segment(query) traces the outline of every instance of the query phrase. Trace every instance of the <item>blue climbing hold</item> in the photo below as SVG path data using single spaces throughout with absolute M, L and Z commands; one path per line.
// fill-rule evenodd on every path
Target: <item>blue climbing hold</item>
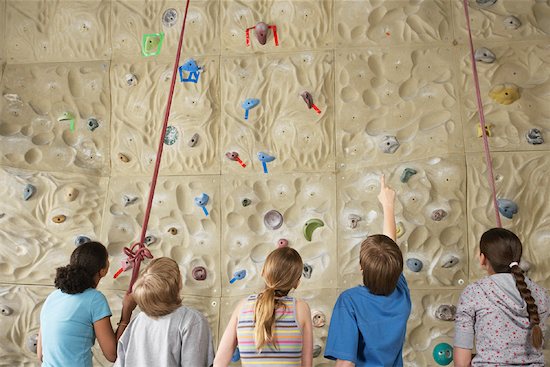
M 206 208 L 206 206 L 209 200 L 209 196 L 205 193 L 203 193 L 199 196 L 194 198 L 195 204 L 203 209 L 204 214 L 207 216 L 208 216 L 208 211 Z
M 77 247 L 85 243 L 90 242 L 91 242 L 91 239 L 89 237 L 81 235 L 80 235 L 76 237 L 74 241 L 75 242 L 75 246 L 77 246 Z
M 423 265 L 422 261 L 416 258 L 410 258 L 406 260 L 406 264 L 410 271 L 411 270 L 413 272 L 419 272 L 422 270 L 423 266 Z
M 24 189 L 23 195 L 23 199 L 26 201 L 30 199 L 34 194 L 36 192 L 36 188 L 35 186 L 31 184 L 27 184 Z
M 253 98 L 248 98 L 243 102 L 241 106 L 245 110 L 245 114 L 244 118 L 247 119 L 248 119 L 249 114 L 249 110 L 259 105 L 261 100 Z
M 271 162 L 275 160 L 275 157 L 273 156 L 271 156 L 263 152 L 258 152 L 257 155 L 258 159 L 262 162 Z
M 201 67 L 199 67 L 194 59 L 188 59 L 185 63 L 178 68 L 180 76 L 180 81 L 183 82 L 190 82 L 197 83 L 200 75 L 200 71 L 203 70 Z M 189 74 L 186 78 L 184 75 L 186 71 Z
M 497 201 L 498 205 L 498 209 L 500 213 L 504 216 L 509 219 L 512 219 L 514 214 L 518 213 L 518 207 L 516 203 L 510 200 L 506 199 L 498 199 Z
M 238 347 L 236 347 L 231 359 L 231 362 L 235 363 L 239 361 L 240 359 L 240 352 Z
M 235 281 L 244 279 L 247 273 L 245 269 L 237 271 L 233 274 L 233 278 L 230 280 L 230 284 L 233 284 Z

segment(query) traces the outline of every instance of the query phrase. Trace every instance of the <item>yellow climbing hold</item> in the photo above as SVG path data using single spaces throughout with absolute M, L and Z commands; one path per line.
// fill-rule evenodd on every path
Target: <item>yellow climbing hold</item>
M 57 215 L 52 218 L 52 221 L 55 223 L 62 223 L 66 220 L 66 216 L 64 215 Z
M 489 95 L 492 99 L 501 104 L 506 105 L 511 104 L 520 98 L 519 88 L 515 84 L 509 83 L 501 84 L 494 87 L 490 90 Z
M 487 136 L 491 138 L 492 134 L 491 130 L 493 126 L 492 124 L 488 124 L 490 125 L 485 125 L 485 131 Z M 477 127 L 477 137 L 480 138 L 483 136 L 481 125 L 482 124 L 478 124 Z

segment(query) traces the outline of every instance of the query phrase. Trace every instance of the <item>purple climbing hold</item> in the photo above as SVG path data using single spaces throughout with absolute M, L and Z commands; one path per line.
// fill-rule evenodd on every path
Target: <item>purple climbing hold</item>
M 271 230 L 275 230 L 281 227 L 283 223 L 283 217 L 281 213 L 276 210 L 269 210 L 264 216 L 264 224 L 267 228 Z
M 443 209 L 437 209 L 433 211 L 431 215 L 431 219 L 435 221 L 440 221 L 446 217 L 447 216 L 447 212 Z
M 192 271 L 192 275 L 194 279 L 198 281 L 202 281 L 206 279 L 207 277 L 207 271 L 204 267 L 200 266 L 196 266 Z
M 261 45 L 265 45 L 267 41 L 267 38 L 269 27 L 265 22 L 258 22 L 254 28 L 256 37 L 258 41 Z

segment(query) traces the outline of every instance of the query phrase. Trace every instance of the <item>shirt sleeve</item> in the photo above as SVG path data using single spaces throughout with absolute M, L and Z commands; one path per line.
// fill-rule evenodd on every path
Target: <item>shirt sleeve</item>
M 214 351 L 212 338 L 210 328 L 205 318 L 201 315 L 197 315 L 195 319 L 181 331 L 181 339 L 182 343 L 181 354 L 181 367 L 200 366 L 209 367 L 213 365 L 214 355 Z
M 464 289 L 460 297 L 457 309 L 455 323 L 455 331 L 454 346 L 460 348 L 473 350 L 474 344 L 474 340 L 475 310 L 475 300 L 473 287 L 470 285 Z
M 331 319 L 324 357 L 328 359 L 335 360 L 339 359 L 357 363 L 357 357 L 359 338 L 359 331 L 354 310 L 350 301 L 345 293 L 340 295 L 334 307 Z
M 106 317 L 110 317 L 112 314 L 109 306 L 107 301 L 105 297 L 101 292 L 97 291 L 95 293 L 90 306 L 91 308 L 92 324 L 99 320 L 100 320 Z

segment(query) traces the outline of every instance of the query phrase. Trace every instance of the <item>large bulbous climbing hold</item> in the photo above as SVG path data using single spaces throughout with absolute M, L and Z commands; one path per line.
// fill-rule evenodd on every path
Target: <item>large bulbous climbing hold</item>
M 506 29 L 510 29 L 513 30 L 518 29 L 522 24 L 518 17 L 512 16 L 507 16 L 503 21 L 504 26 Z
M 313 326 L 318 328 L 323 327 L 326 323 L 326 317 L 324 313 L 320 311 L 313 311 L 312 314 L 312 322 Z
M 415 169 L 411 168 L 405 168 L 402 173 L 400 177 L 400 181 L 403 183 L 407 183 L 410 178 L 411 177 L 416 174 L 417 174 L 417 171 Z
M 3 316 L 9 316 L 13 313 L 13 309 L 6 305 L 2 304 L 0 304 L 0 314 Z
M 410 258 L 406 260 L 406 265 L 409 269 L 410 271 L 415 272 L 419 272 L 422 270 L 423 266 L 423 265 L 422 261 L 416 258 Z
M 177 10 L 173 8 L 170 8 L 165 10 L 162 16 L 162 22 L 165 27 L 169 28 L 175 25 L 177 21 L 178 15 Z
M 487 63 L 492 63 L 496 60 L 496 56 L 492 51 L 487 48 L 483 47 L 479 47 L 475 52 L 474 57 L 475 55 L 475 60 L 480 62 Z
M 254 28 L 256 37 L 258 41 L 261 45 L 265 45 L 267 41 L 267 38 L 269 27 L 265 22 L 258 22 Z
M 276 210 L 269 210 L 264 216 L 264 224 L 267 228 L 271 230 L 275 230 L 281 227 L 283 223 L 283 217 L 281 213 Z
M 32 334 L 28 336 L 26 340 L 26 346 L 29 351 L 33 353 L 37 353 L 37 346 L 38 334 Z
M 437 209 L 433 211 L 431 215 L 431 219 L 435 221 L 440 221 L 446 217 L 447 216 L 447 212 L 443 209 Z
M 527 132 L 526 137 L 528 143 L 534 145 L 538 145 L 544 143 L 544 138 L 543 138 L 541 130 L 540 130 L 536 128 L 532 128 Z
M 511 104 L 520 98 L 519 88 L 515 84 L 511 83 L 507 83 L 505 84 L 501 84 L 494 87 L 490 90 L 489 94 L 490 98 L 499 103 L 505 105 L 509 105 Z
M 77 247 L 85 243 L 90 242 L 91 242 L 91 239 L 89 237 L 82 235 L 76 236 L 74 242 Z
M 202 281 L 206 279 L 207 277 L 207 269 L 201 266 L 196 266 L 198 267 L 193 268 L 192 273 L 193 278 L 198 281 Z
M 23 199 L 26 201 L 30 199 L 35 193 L 36 192 L 36 188 L 35 186 L 31 184 L 27 184 L 24 189 L 23 194 Z
M 313 358 L 319 357 L 320 356 L 322 351 L 322 347 L 320 345 L 316 344 L 313 348 L 313 354 L 312 352 Z
M 313 232 L 318 228 L 324 226 L 324 222 L 320 219 L 315 218 L 309 220 L 305 223 L 303 231 L 305 239 L 310 242 L 312 241 Z
M 450 256 L 445 257 L 441 266 L 444 268 L 450 268 L 456 266 L 459 262 L 460 261 L 459 258 L 453 255 L 448 255 Z
M 434 348 L 433 353 L 433 357 L 436 363 L 443 366 L 449 365 L 453 360 L 453 347 L 447 343 L 438 343 Z
M 396 137 L 387 135 L 383 137 L 381 142 L 379 145 L 380 149 L 385 153 L 390 154 L 392 154 L 396 152 L 400 145 L 400 144 Z
M 439 306 L 435 312 L 435 317 L 440 320 L 445 321 L 454 321 L 456 316 L 456 307 L 457 306 L 444 304 Z
M 359 215 L 353 214 L 349 214 L 348 217 L 349 228 L 353 229 L 357 228 L 358 224 L 362 219 Z
M 519 208 L 517 204 L 511 200 L 507 199 L 497 199 L 498 209 L 500 213 L 504 216 L 509 219 L 512 219 L 514 214 L 518 213 Z
M 497 0 L 476 0 L 476 4 L 480 7 L 485 8 L 489 7 L 495 4 Z
M 303 265 L 303 269 L 302 276 L 303 274 L 304 278 L 309 279 L 311 278 L 312 272 L 313 271 L 312 266 L 306 263 L 304 263 Z

